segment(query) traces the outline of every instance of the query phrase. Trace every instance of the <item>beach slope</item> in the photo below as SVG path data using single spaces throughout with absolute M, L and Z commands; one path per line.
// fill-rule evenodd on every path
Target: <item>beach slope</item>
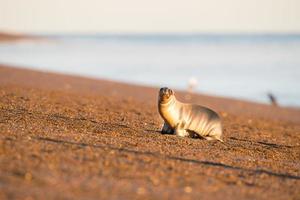
M 0 199 L 176 199 L 300 199 L 300 109 L 274 107 L 250 102 L 194 94 L 189 101 L 210 107 L 219 113 L 223 121 L 225 143 L 178 137 L 173 135 L 163 135 L 159 133 L 162 123 L 157 110 L 157 96 L 158 88 L 145 87 L 119 83 L 111 81 L 99 80 L 27 70 L 0 65 Z M 186 92 L 176 92 L 179 99 L 185 102 Z

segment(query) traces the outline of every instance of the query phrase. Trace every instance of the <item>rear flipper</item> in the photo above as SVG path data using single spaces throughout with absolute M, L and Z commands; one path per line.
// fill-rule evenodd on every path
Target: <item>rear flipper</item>
M 204 138 L 207 140 L 217 140 L 223 143 L 225 142 L 219 137 L 221 136 L 205 136 Z
M 222 133 L 222 129 L 221 125 L 218 125 L 214 127 L 208 134 L 208 135 L 205 136 L 205 139 L 210 140 L 217 140 L 223 143 L 225 142 L 221 139 Z

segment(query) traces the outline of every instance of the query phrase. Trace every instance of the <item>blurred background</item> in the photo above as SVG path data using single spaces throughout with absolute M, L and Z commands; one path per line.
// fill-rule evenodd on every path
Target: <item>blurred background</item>
M 300 0 L 188 0 L 184 1 L 170 0 L 155 0 L 149 1 L 143 0 L 111 1 L 97 0 L 28 0 L 24 1 L 14 0 L 0 0 L 0 30 L 2 37 L 0 44 L 0 63 L 47 71 L 79 75 L 158 87 L 167 86 L 175 89 L 188 90 L 192 92 L 243 99 L 263 103 L 270 103 L 272 99 L 280 105 L 287 106 L 300 106 Z M 22 38 L 15 41 L 2 39 L 11 35 Z

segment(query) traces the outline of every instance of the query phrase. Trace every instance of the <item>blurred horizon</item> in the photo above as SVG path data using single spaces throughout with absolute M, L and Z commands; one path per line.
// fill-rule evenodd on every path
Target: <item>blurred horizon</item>
M 242 37 L 248 37 L 246 36 L 253 37 L 267 36 L 274 37 L 287 36 L 296 37 L 300 36 L 300 32 L 203 32 L 147 32 L 50 32 L 52 33 L 46 32 L 21 32 L 5 30 L 0 30 L 0 34 L 7 35 L 32 36 L 43 37 L 47 38 L 48 37 L 62 37 L 66 36 L 71 37 L 117 37 L 141 37 L 157 37 L 155 36 L 164 37 L 180 37 L 207 36 L 209 37 L 214 36 L 237 37 L 241 36 Z
M 13 32 L 1 31 L 0 29 L 0 33 L 6 33 L 27 34 L 45 36 L 65 36 L 63 35 L 72 36 L 93 36 L 93 35 L 97 36 L 101 35 L 106 36 L 130 35 L 136 36 L 140 35 L 151 36 L 183 36 L 195 36 L 199 35 L 216 36 L 220 35 L 223 36 L 248 36 L 246 35 L 253 36 L 268 36 L 268 35 L 272 36 L 291 35 L 296 35 L 294 36 L 300 35 L 300 31 L 298 32 L 203 32 L 151 32 L 50 32 L 52 33 L 44 32 L 33 32 L 29 33 L 17 32 Z
M 78 31 L 74 32 L 62 31 L 49 32 L 45 31 L 34 31 L 28 32 L 5 29 L 1 29 L 0 27 L 0 32 L 1 34 L 5 34 L 36 35 L 44 35 L 46 36 L 51 35 L 49 36 L 56 35 L 90 35 L 88 36 L 97 35 L 300 35 L 300 30 L 298 31 L 288 31 L 284 32 L 270 31 L 253 32 L 249 31 L 223 31 L 225 32 L 219 31 L 174 31 L 166 32 L 162 31 L 150 32 L 146 32 L 124 31 L 113 31 L 109 32 L 105 31 L 96 31 L 92 32 Z
M 143 0 L 134 0 L 122 1 L 112 0 L 108 1 L 102 0 L 88 0 L 90 1 L 79 0 L 75 1 L 69 0 L 59 1 L 61 0 L 29 0 L 25 1 L 11 0 L 0 0 L 0 30 L 6 30 L 10 32 L 31 33 L 101 33 L 167 33 L 173 32 L 186 33 L 190 32 L 229 33 L 263 33 L 267 32 L 290 33 L 300 33 L 300 1 L 296 0 L 227 0 L 190 0 L 186 1 L 158 0 L 149 1 Z

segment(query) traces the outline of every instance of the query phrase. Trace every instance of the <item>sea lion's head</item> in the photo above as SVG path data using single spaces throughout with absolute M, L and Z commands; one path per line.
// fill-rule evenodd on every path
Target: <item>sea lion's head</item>
M 166 87 L 164 87 L 160 89 L 159 94 L 159 102 L 162 103 L 167 103 L 171 100 L 174 95 L 174 91 Z

